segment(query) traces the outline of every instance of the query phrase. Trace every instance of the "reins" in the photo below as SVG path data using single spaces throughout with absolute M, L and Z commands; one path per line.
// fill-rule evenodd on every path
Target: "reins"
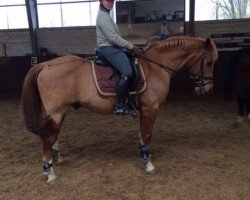
M 202 48 L 201 54 L 195 62 L 187 69 L 190 75 L 198 77 L 199 78 L 192 79 L 196 82 L 197 86 L 200 86 L 208 84 L 212 82 L 213 82 L 214 78 L 212 77 L 210 77 L 204 76 L 204 69 L 205 55 L 207 52 L 207 50 L 203 49 Z M 176 73 L 179 71 L 173 69 L 170 67 L 157 62 L 141 54 L 138 54 L 135 56 L 140 57 L 146 61 L 150 62 L 151 63 L 155 64 L 161 68 L 168 72 L 170 71 Z M 197 75 L 190 72 L 190 69 L 196 64 L 201 60 L 200 68 L 199 70 L 199 74 Z M 207 83 L 204 83 L 203 81 L 206 80 L 211 80 Z
M 166 66 L 151 59 L 141 54 L 137 54 L 137 56 L 142 58 L 147 61 L 152 63 L 155 64 L 163 69 L 168 72 L 171 71 L 175 73 L 179 72 L 178 71 L 173 69 L 170 67 Z

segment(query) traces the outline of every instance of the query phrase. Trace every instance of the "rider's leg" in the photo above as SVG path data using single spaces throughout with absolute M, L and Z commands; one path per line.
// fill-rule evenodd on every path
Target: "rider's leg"
M 104 46 L 106 47 L 101 47 L 98 49 L 100 53 L 103 56 L 120 72 L 121 76 L 120 82 L 118 84 L 117 91 L 117 95 L 115 109 L 114 113 L 118 115 L 134 115 L 137 113 L 135 109 L 130 107 L 126 107 L 125 104 L 126 95 L 128 91 L 129 82 L 132 76 L 133 71 L 132 70 L 131 65 L 128 58 L 121 48 L 110 46 Z
M 118 115 L 132 115 L 136 114 L 136 110 L 134 108 L 128 107 L 125 106 L 125 101 L 128 90 L 127 88 L 129 83 L 130 78 L 126 75 L 122 75 L 119 83 L 117 88 L 117 92 L 116 103 L 114 113 Z

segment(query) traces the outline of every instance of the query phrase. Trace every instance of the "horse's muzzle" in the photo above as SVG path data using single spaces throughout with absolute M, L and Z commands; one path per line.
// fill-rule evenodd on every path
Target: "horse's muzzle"
M 196 94 L 197 95 L 202 96 L 200 95 L 211 94 L 213 90 L 213 88 L 211 87 L 207 87 L 204 85 L 200 86 L 196 86 L 194 89 L 194 90 Z

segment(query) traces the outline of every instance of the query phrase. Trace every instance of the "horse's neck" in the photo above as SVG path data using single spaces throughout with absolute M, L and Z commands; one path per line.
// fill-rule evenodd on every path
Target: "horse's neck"
M 156 62 L 155 63 L 165 66 L 167 67 L 165 68 L 169 68 L 175 71 L 178 71 L 185 66 L 185 65 L 191 58 L 194 54 L 192 54 L 189 52 L 188 52 L 181 50 L 180 52 L 180 50 L 176 48 L 177 49 L 166 50 L 165 52 L 151 51 L 147 52 L 146 57 L 152 58 L 150 59 Z M 165 71 L 170 71 L 171 73 L 171 70 L 167 70 Z M 158 67 L 160 67 L 159 65 Z

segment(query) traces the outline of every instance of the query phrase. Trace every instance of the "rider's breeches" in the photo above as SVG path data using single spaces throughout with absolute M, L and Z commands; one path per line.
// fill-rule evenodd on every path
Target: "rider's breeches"
M 113 65 L 121 74 L 129 77 L 132 77 L 132 69 L 128 58 L 121 48 L 112 46 L 102 46 L 98 48 L 99 53 L 107 59 L 109 63 Z

